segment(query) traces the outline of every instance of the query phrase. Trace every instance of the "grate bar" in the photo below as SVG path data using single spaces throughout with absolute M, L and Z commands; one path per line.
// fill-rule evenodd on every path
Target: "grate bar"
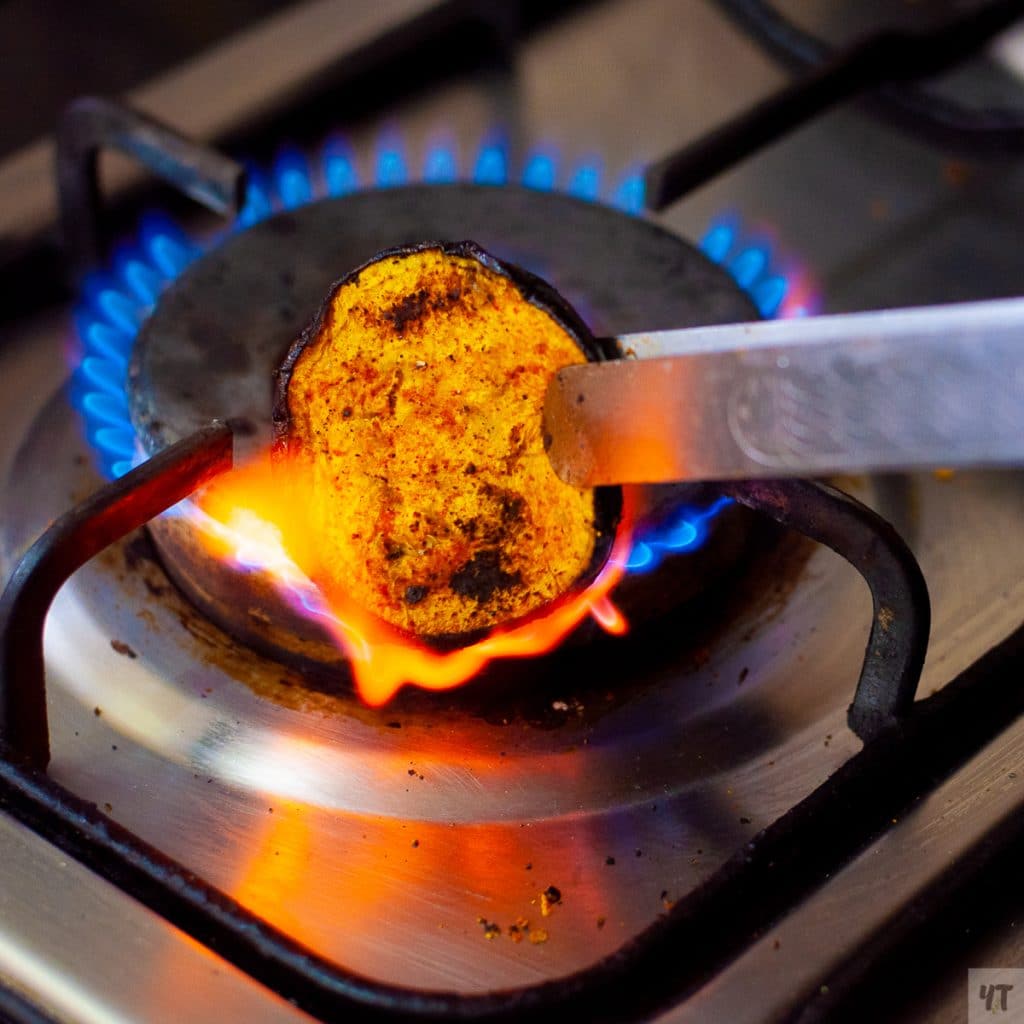
M 660 211 L 759 150 L 840 103 L 885 84 L 931 76 L 962 61 L 1024 15 L 1023 0 L 997 0 L 930 31 L 918 33 L 891 30 L 876 33 L 842 51 L 817 68 L 693 142 L 651 164 L 646 171 L 646 204 L 650 210 Z

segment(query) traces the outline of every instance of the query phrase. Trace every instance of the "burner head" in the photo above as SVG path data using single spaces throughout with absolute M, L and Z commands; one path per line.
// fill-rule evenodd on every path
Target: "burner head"
M 649 222 L 559 194 L 471 185 L 421 185 L 362 193 L 320 201 L 274 217 L 228 240 L 195 263 L 165 292 L 139 334 L 129 372 L 129 402 L 133 424 L 147 452 L 154 453 L 216 418 L 229 420 L 236 429 L 236 459 L 244 460 L 272 444 L 273 372 L 343 269 L 362 265 L 382 250 L 434 238 L 471 238 L 499 258 L 522 267 L 551 284 L 578 311 L 594 335 L 607 336 L 636 331 L 747 320 L 758 316 L 752 302 L 727 274 L 688 243 Z M 307 667 L 339 665 L 345 658 L 322 625 L 293 607 L 264 576 L 241 572 L 207 552 L 185 516 L 163 518 L 150 527 L 169 574 L 204 612 L 238 638 L 276 657 Z M 658 605 L 685 597 L 698 585 L 691 579 L 672 582 L 672 558 L 659 569 Z M 692 488 L 652 488 L 650 505 L 693 498 Z M 650 584 L 637 588 L 641 605 L 649 603 Z M 628 615 L 630 580 L 619 588 Z

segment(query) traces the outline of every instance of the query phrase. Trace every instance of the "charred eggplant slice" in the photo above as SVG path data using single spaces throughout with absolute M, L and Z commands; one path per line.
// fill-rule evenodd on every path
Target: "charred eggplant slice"
M 494 258 L 471 242 L 435 242 L 385 251 L 335 284 L 312 324 L 292 346 L 276 375 L 275 458 L 300 461 L 309 484 L 308 502 L 320 552 L 319 584 L 327 589 L 341 588 L 360 605 L 395 627 L 424 638 L 467 637 L 530 615 L 592 578 L 608 556 L 622 498 L 617 489 L 574 489 L 557 478 L 544 452 L 541 412 L 547 383 L 558 367 L 608 355 L 570 306 L 542 280 Z

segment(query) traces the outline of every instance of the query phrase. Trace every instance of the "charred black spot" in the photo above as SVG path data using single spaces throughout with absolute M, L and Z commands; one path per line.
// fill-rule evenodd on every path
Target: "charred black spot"
M 417 586 L 413 585 L 407 587 L 405 591 L 405 600 L 408 605 L 414 605 L 418 604 L 427 596 L 428 588 L 423 586 Z
M 525 506 L 525 501 L 522 496 L 509 492 L 503 492 L 500 497 L 500 510 L 502 522 L 506 524 L 520 521 L 523 516 L 523 510 Z
M 492 549 L 485 549 L 477 553 L 450 578 L 449 584 L 452 590 L 460 596 L 472 599 L 480 603 L 487 602 L 496 592 L 509 589 L 522 583 L 520 573 L 509 573 L 501 568 L 499 551 Z
M 454 523 L 456 527 L 463 535 L 472 540 L 476 538 L 479 526 L 478 520 L 475 517 L 468 520 L 463 520 L 459 518 L 455 519 Z
M 389 561 L 394 561 L 399 559 L 404 556 L 405 550 L 403 546 L 386 540 L 385 545 L 385 559 Z
M 345 406 L 342 410 L 342 418 L 347 419 L 351 417 L 353 413 L 352 407 Z
M 464 473 L 467 475 L 472 475 L 477 472 L 477 468 L 474 463 L 470 462 L 465 468 Z
M 417 292 L 406 296 L 384 311 L 383 316 L 393 324 L 396 332 L 399 336 L 404 335 L 406 328 L 412 324 L 420 320 L 427 311 L 429 294 L 426 289 L 421 289 Z
M 516 492 L 504 489 L 485 483 L 480 489 L 480 493 L 496 503 L 500 523 L 504 526 L 521 521 L 526 504 L 524 497 Z M 506 531 L 502 530 L 502 535 Z

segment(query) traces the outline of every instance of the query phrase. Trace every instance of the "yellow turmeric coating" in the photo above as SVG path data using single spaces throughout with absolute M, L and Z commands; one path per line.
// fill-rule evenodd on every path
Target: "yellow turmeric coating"
M 542 447 L 542 409 L 546 387 L 557 368 L 586 360 L 575 338 L 549 312 L 528 300 L 510 276 L 470 255 L 427 248 L 384 255 L 336 288 L 313 329 L 285 361 L 284 415 L 278 410 L 279 443 L 308 466 L 312 526 L 320 542 L 321 586 L 341 589 L 358 604 L 403 630 L 425 637 L 469 633 L 524 616 L 566 592 L 589 568 L 595 545 L 594 493 L 564 484 L 553 471 Z

